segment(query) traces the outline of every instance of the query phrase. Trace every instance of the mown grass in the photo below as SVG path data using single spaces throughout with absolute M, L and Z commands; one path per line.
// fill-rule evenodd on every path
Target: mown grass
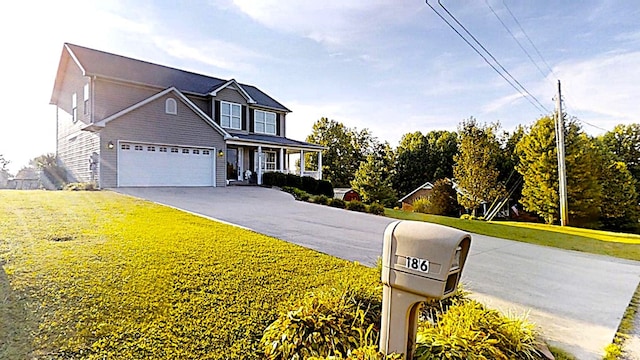
M 110 192 L 38 192 L 0 191 L 0 359 L 108 358 L 137 359 L 168 359 L 189 358 L 208 359 L 261 358 L 258 343 L 263 331 L 293 299 L 300 298 L 309 291 L 325 287 L 374 286 L 378 277 L 376 270 L 338 259 L 272 238 Z
M 487 222 L 475 220 L 464 220 L 456 218 L 409 212 L 399 210 L 385 209 L 385 215 L 396 219 L 407 220 L 425 221 L 449 226 L 474 233 L 540 245 L 604 255 L 633 260 L 640 260 L 640 236 L 634 235 L 549 225 L 506 222 Z

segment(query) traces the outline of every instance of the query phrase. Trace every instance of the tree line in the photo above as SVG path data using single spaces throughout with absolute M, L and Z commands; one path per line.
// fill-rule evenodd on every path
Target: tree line
M 484 204 L 494 204 L 506 201 L 550 224 L 557 223 L 559 218 L 558 172 L 555 123 L 552 117 L 544 116 L 529 126 L 519 126 L 512 132 L 503 131 L 499 123 L 480 123 L 473 117 L 461 121 L 457 131 L 412 132 L 403 135 L 398 146 L 394 148 L 387 142 L 382 142 L 367 129 L 350 128 L 339 122 L 324 117 L 315 122 L 311 133 L 306 140 L 324 146 L 322 167 L 323 177 L 337 187 L 350 187 L 359 192 L 366 203 L 382 203 L 388 207 L 396 207 L 398 199 L 428 181 L 435 184 L 440 179 L 453 179 L 457 193 L 438 185 L 438 192 L 456 195 L 454 200 L 471 214 Z M 578 120 L 565 115 L 565 145 L 569 217 L 570 225 L 628 231 L 638 231 L 640 182 L 640 124 L 620 125 L 600 136 L 594 137 L 585 133 Z M 309 166 L 317 168 L 317 159 L 310 156 L 305 160 Z

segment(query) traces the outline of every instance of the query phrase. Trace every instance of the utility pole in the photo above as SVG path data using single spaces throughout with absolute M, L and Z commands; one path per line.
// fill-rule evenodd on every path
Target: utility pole
M 558 162 L 559 192 L 559 197 L 560 219 L 561 226 L 567 226 L 568 224 L 567 186 L 566 181 L 565 152 L 564 127 L 561 96 L 561 84 L 559 79 L 558 82 L 558 89 L 556 101 L 556 120 L 555 124 L 556 130 L 557 154 Z

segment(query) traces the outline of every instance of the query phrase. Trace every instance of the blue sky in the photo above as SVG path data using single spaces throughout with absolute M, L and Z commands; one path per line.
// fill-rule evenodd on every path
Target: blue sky
M 55 109 L 48 103 L 63 42 L 68 42 L 131 57 L 258 86 L 292 110 L 287 122 L 287 136 L 303 140 L 316 120 L 324 116 L 358 128 L 369 128 L 375 136 L 396 146 L 402 135 L 412 131 L 455 130 L 461 120 L 473 116 L 483 123 L 499 121 L 506 130 L 532 123 L 545 113 L 533 106 L 488 66 L 422 1 L 394 0 L 305 1 L 289 0 L 128 1 L 60 1 L 15 2 L 0 15 L 3 52 L 0 75 L 3 84 L 0 99 L 4 115 L 0 120 L 0 153 L 11 161 L 10 170 L 15 173 L 33 157 L 55 150 Z M 561 79 L 568 112 L 583 121 L 585 131 L 596 136 L 618 124 L 640 122 L 640 3 L 636 1 L 589 0 L 585 1 L 539 1 L 487 0 L 493 9 L 532 56 L 544 73 L 540 72 L 497 19 L 485 1 L 441 1 L 545 108 L 552 111 L 557 79 Z M 540 59 L 506 9 L 505 2 L 553 70 L 552 74 Z

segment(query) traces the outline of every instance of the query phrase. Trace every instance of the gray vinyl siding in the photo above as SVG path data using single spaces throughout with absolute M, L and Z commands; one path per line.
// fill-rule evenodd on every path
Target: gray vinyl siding
M 94 82 L 94 95 L 95 101 L 94 108 L 94 122 L 97 122 L 144 100 L 154 95 L 163 90 L 121 83 L 98 78 Z
M 120 117 L 108 123 L 100 133 L 100 146 L 102 153 L 100 164 L 102 187 L 110 188 L 117 186 L 117 147 L 113 149 L 107 149 L 108 142 L 112 142 L 117 146 L 119 140 L 126 141 L 188 146 L 215 147 L 216 151 L 225 150 L 225 143 L 222 135 L 197 115 L 174 94 L 170 93 Z M 224 157 L 218 157 L 216 152 L 216 186 L 225 186 L 226 182 Z M 176 99 L 178 108 L 178 115 L 165 114 L 165 100 L 170 97 Z
M 56 153 L 60 165 L 66 169 L 68 180 L 72 182 L 89 182 L 93 180 L 89 164 L 90 157 L 93 152 L 99 153 L 99 139 L 97 135 L 80 129 L 91 122 L 91 111 L 84 112 L 84 85 L 90 83 L 90 78 L 84 77 L 75 62 L 67 61 L 65 71 L 66 75 L 58 97 L 56 119 L 57 125 Z M 77 101 L 77 120 L 74 124 L 72 117 L 72 93 L 76 93 Z M 88 105 L 91 109 L 91 100 Z
M 218 92 L 214 100 L 226 101 L 235 103 L 243 105 L 247 105 L 247 101 L 239 91 L 231 87 L 227 87 Z

